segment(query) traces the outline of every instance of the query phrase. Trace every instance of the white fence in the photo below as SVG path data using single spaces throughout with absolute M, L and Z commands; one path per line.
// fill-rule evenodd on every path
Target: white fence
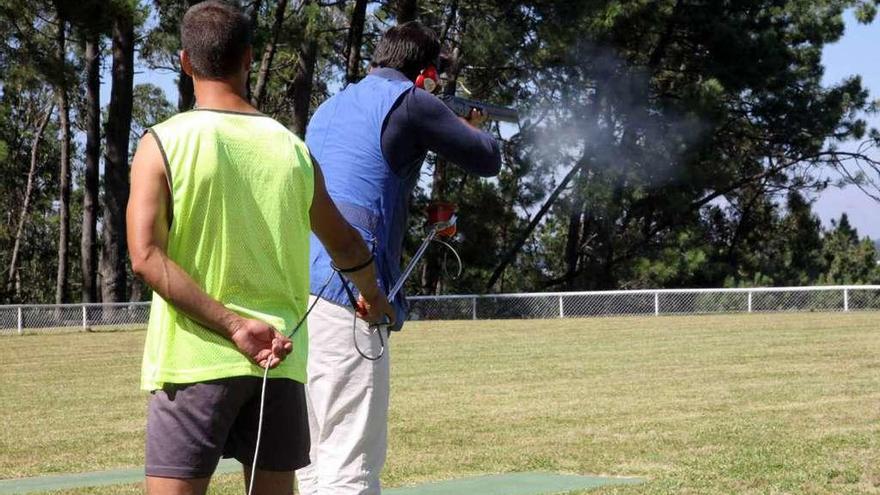
M 674 289 L 474 295 L 410 296 L 410 320 L 426 320 L 564 318 L 653 315 L 769 312 L 815 312 L 880 311 L 880 286 L 835 286 L 717 289 Z M 0 305 L 0 335 L 78 330 L 89 331 L 144 328 L 149 316 L 149 303 L 109 303 L 103 304 L 33 305 Z
M 728 313 L 776 312 L 820 312 L 880 310 L 880 286 L 830 286 L 720 289 L 673 289 L 572 292 L 483 295 L 419 296 L 410 297 L 410 320 L 499 319 L 550 318 L 616 316 Z
M 146 325 L 149 315 L 149 302 L 144 302 L 130 303 L 79 304 L 49 305 L 0 305 L 0 335 L 8 334 L 39 333 L 77 330 L 90 331 L 133 329 L 142 328 Z

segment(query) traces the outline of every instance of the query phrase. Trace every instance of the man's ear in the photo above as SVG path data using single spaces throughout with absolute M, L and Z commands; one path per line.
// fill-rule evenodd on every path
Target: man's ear
M 185 74 L 191 77 L 193 76 L 193 73 L 191 60 L 186 50 L 181 50 L 179 53 L 180 58 L 181 68 Z

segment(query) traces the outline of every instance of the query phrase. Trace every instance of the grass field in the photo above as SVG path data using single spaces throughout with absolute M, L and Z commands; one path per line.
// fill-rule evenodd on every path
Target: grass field
M 386 487 L 485 473 L 533 471 L 640 476 L 650 479 L 645 485 L 601 489 L 590 494 L 740 494 L 876 494 L 880 488 L 880 313 L 711 316 L 569 320 L 412 323 L 392 340 L 392 402 L 389 457 L 384 477 Z M 137 390 L 143 332 L 130 332 L 0 337 L 0 479 L 142 465 L 146 396 Z M 241 493 L 240 475 L 219 476 L 212 494 Z M 55 493 L 140 493 L 139 485 Z

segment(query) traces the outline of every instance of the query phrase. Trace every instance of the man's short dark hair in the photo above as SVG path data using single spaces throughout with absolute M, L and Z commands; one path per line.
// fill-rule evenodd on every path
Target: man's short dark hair
M 411 21 L 393 27 L 387 30 L 377 46 L 373 56 L 372 65 L 379 67 L 387 67 L 397 69 L 411 79 L 415 79 L 419 72 L 428 66 L 436 63 L 440 52 L 440 42 L 437 34 L 417 21 Z
M 188 53 L 194 75 L 207 79 L 224 79 L 240 71 L 242 57 L 252 41 L 252 36 L 249 19 L 237 8 L 229 4 L 216 0 L 209 0 L 195 5 L 187 10 L 181 22 L 180 31 L 182 48 Z

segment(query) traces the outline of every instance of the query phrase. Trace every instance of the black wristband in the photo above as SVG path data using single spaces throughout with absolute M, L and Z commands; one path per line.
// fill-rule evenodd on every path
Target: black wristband
M 373 253 L 371 253 L 369 258 L 364 262 L 358 265 L 352 267 L 346 268 L 339 268 L 332 260 L 330 264 L 334 271 L 345 274 L 359 271 L 369 266 L 373 262 L 375 257 Z

